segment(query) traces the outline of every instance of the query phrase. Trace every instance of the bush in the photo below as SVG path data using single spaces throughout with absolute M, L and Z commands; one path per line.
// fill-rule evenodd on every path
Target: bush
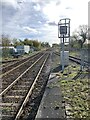
M 10 49 L 8 48 L 3 48 L 2 51 L 2 57 L 5 58 L 10 57 L 11 56 L 10 51 Z

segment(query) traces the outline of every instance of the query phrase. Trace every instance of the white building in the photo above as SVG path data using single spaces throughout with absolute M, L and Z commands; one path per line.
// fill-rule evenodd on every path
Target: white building
M 16 49 L 19 54 L 29 53 L 30 49 L 30 46 L 26 45 L 18 45 L 20 46 L 16 46 Z

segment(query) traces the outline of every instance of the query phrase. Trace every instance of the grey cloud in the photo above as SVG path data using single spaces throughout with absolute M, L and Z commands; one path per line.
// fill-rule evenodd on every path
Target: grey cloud
M 41 9 L 40 5 L 38 4 L 37 3 L 34 7 L 34 8 L 36 11 L 40 11 Z
M 24 2 L 26 3 L 22 4 L 21 9 L 14 9 L 16 8 L 11 5 L 5 5 L 7 4 L 3 5 L 2 13 L 3 11 L 3 19 L 2 17 L 3 21 L 3 33 L 9 34 L 16 37 L 17 35 L 17 37 L 21 36 L 22 33 L 23 35 L 23 36 L 27 34 L 28 33 L 26 33 L 22 30 L 23 26 L 28 26 L 32 28 L 39 29 L 41 28 L 39 27 L 42 27 L 44 23 L 46 23 L 47 20 L 44 15 L 42 11 L 43 10 L 37 11 L 35 10 L 34 7 L 35 4 L 28 2 Z M 38 24 L 38 21 L 41 21 L 41 24 Z
M 57 26 L 57 23 L 56 25 L 55 21 L 51 22 L 48 22 L 48 25 L 53 26 Z
M 71 7 L 67 7 L 64 9 L 73 9 Z
M 49 22 L 47 23 L 48 19 L 47 18 L 44 14 L 42 10 L 43 6 L 47 4 L 52 0 L 48 1 L 50 0 L 41 0 L 37 2 L 29 2 L 32 0 L 26 0 L 26 1 L 24 0 L 24 2 L 20 1 L 22 2 L 17 2 L 17 7 L 14 7 L 14 6 L 10 4 L 8 5 L 4 4 L 3 7 L 3 32 L 6 34 L 11 35 L 9 36 L 19 38 L 30 37 L 28 38 L 33 37 L 31 38 L 40 37 L 46 35 L 47 30 L 42 32 L 42 30 L 44 26 L 44 24 L 48 24 L 48 25 L 52 26 L 56 26 L 58 25 L 54 22 Z M 38 6 L 39 4 L 40 8 L 36 9 L 35 10 L 35 6 Z M 36 33 L 43 33 L 41 34 L 34 34 Z M 27 27 L 26 29 L 25 27 L 26 25 Z M 38 32 L 34 31 L 37 30 Z M 32 28 L 34 29 L 29 29 Z M 24 27 L 24 30 L 23 28 Z M 27 31 L 29 32 L 26 32 Z M 31 31 L 33 32 L 30 32 Z
M 2 5 L 0 2 L 0 8 L 2 9 L 0 9 L 2 13 L 2 22 L 4 27 L 7 23 L 8 25 L 8 21 L 9 23 L 15 15 L 19 10 L 19 6 L 16 4 L 15 6 L 12 4 L 4 2 L 2 2 Z M 16 6 L 17 6 L 17 7 L 16 8 Z
M 42 7 L 46 5 L 47 4 L 48 4 L 52 1 L 56 2 L 56 4 L 60 4 L 60 0 L 32 0 L 33 5 L 34 4 L 38 4 Z M 30 2 L 30 0 L 27 0 L 27 2 Z
M 9 20 L 14 16 L 17 11 L 18 10 L 13 9 L 13 7 L 11 6 L 7 6 L 9 7 L 2 6 L 2 17 L 3 21 L 7 22 Z
M 66 18 L 68 17 L 65 15 L 61 15 L 59 16 L 61 19 Z
M 34 33 L 35 34 L 39 33 L 36 29 L 26 26 L 22 28 L 24 29 L 23 30 L 26 32 Z
M 59 0 L 56 2 L 56 5 L 60 5 L 61 3 L 61 1 Z
M 2 0 L 4 1 L 0 1 L 0 6 L 6 7 L 10 7 L 14 9 L 19 9 L 20 7 L 20 6 L 17 1 L 18 0 L 10 0 L 12 1 L 6 0 Z

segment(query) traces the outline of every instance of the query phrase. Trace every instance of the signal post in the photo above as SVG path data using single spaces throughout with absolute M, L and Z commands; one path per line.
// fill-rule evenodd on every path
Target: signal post
M 60 21 L 58 22 L 58 38 L 60 38 L 60 43 L 61 43 L 61 55 L 60 56 L 61 56 L 62 73 L 64 71 L 64 68 L 66 64 L 66 59 L 69 60 L 69 55 L 67 55 L 66 53 L 69 52 L 69 51 L 66 52 L 64 49 L 65 44 L 68 44 L 69 45 L 70 42 L 70 19 L 69 18 L 65 18 L 65 19 L 60 19 Z M 68 57 L 66 58 L 66 56 L 65 55 L 67 55 Z M 68 54 L 69 54 L 69 53 Z M 68 58 L 68 59 L 67 58 Z

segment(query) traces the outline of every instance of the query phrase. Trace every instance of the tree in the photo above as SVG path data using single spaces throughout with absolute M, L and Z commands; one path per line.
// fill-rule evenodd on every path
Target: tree
M 2 41 L 2 46 L 9 46 L 10 44 L 10 40 L 9 35 L 5 35 L 3 33 L 1 37 Z
M 78 41 L 80 45 L 80 46 L 82 49 L 83 45 L 88 37 L 87 38 L 88 30 L 88 26 L 86 25 L 80 25 L 79 28 L 78 34 L 80 37 L 79 41 Z
M 45 47 L 45 46 L 44 42 L 41 42 L 41 47 Z
M 37 41 L 39 40 L 33 40 L 33 46 L 37 48 L 39 48 L 40 44 L 41 43 Z
M 88 26 L 88 40 L 90 40 L 90 26 Z
M 11 45 L 11 40 L 9 35 L 3 34 L 1 36 L 2 43 L 1 43 L 3 47 L 2 50 L 2 59 L 4 57 L 5 58 L 10 57 L 10 49 L 11 48 L 7 47 Z
M 32 46 L 33 45 L 33 41 L 26 38 L 26 40 L 25 38 L 23 42 L 25 46 L 26 45 Z
M 77 35 L 77 31 L 74 31 L 71 37 L 70 44 L 70 45 L 72 49 L 75 48 L 73 49 L 78 49 L 79 48 L 78 39 L 79 41 L 79 36 Z
M 55 48 L 59 47 L 59 44 L 55 43 L 54 44 L 53 42 L 52 47 Z
M 45 42 L 45 45 L 48 49 L 50 46 L 48 42 Z
M 42 42 L 41 45 L 43 47 L 48 47 L 46 48 L 50 47 L 49 43 L 47 42 Z
M 88 37 L 87 38 L 88 30 L 88 26 L 86 25 L 80 25 L 77 30 L 74 31 L 72 37 L 71 36 L 71 41 L 73 41 L 72 43 L 75 43 L 74 41 L 78 41 L 76 42 L 77 44 L 78 43 L 80 48 L 84 47 L 83 46 L 83 45 Z

